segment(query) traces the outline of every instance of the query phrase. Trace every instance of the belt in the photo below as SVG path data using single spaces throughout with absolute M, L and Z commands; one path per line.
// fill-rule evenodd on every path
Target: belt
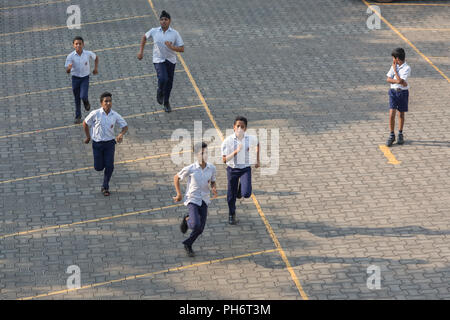
M 408 89 L 394 88 L 390 89 L 398 92 L 403 91 L 409 90 Z

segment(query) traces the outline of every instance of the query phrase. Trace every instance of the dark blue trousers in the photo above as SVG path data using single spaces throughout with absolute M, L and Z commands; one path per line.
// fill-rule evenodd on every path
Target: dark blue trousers
M 228 184 L 227 199 L 229 210 L 229 215 L 235 215 L 236 207 L 236 198 L 237 198 L 239 179 L 241 183 L 241 193 L 244 198 L 248 198 L 252 195 L 251 172 L 251 168 L 250 166 L 243 169 L 233 168 L 227 166 L 227 176 Z
M 207 215 L 207 211 L 208 207 L 203 200 L 201 206 L 191 203 L 188 204 L 189 216 L 187 223 L 189 227 L 192 231 L 189 237 L 183 243 L 183 244 L 191 246 L 198 237 L 203 231 L 206 223 Z
M 169 102 L 170 95 L 173 85 L 174 76 L 175 68 L 176 64 L 174 64 L 167 60 L 163 61 L 165 62 L 159 63 L 154 63 L 154 66 L 157 73 L 158 83 L 158 93 L 164 93 L 164 102 L 165 104 Z
M 89 77 L 89 76 L 84 77 L 80 77 L 72 76 L 72 88 L 75 100 L 75 104 L 76 108 L 75 114 L 76 118 L 81 118 L 81 100 L 86 101 L 88 100 Z
M 106 141 L 97 142 L 93 141 L 92 145 L 93 147 L 94 163 L 94 167 L 96 171 L 100 171 L 104 170 L 104 175 L 103 188 L 109 190 L 109 182 L 111 178 L 114 168 L 114 157 L 116 140 L 110 140 Z

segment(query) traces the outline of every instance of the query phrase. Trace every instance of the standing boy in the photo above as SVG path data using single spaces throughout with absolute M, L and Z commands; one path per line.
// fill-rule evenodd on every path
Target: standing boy
M 401 48 L 395 48 L 392 53 L 393 60 L 392 65 L 387 75 L 387 82 L 391 84 L 389 92 L 390 115 L 389 118 L 390 135 L 386 143 L 386 146 L 390 147 L 396 139 L 395 136 L 395 118 L 397 109 L 399 113 L 399 123 L 398 144 L 402 145 L 404 143 L 403 128 L 405 120 L 405 114 L 408 110 L 409 85 L 406 81 L 410 75 L 411 69 L 409 65 L 405 61 L 405 51 Z
M 94 160 L 94 167 L 96 171 L 100 171 L 104 170 L 104 179 L 101 191 L 104 196 L 110 196 L 109 184 L 114 168 L 114 159 L 115 147 L 116 141 L 121 144 L 124 134 L 127 132 L 128 128 L 127 124 L 120 114 L 112 110 L 112 96 L 110 92 L 105 92 L 100 96 L 101 108 L 93 111 L 85 118 L 83 125 L 86 136 L 85 143 L 88 144 L 91 139 L 93 140 L 92 144 Z M 122 130 L 116 138 L 115 137 L 114 129 L 118 124 Z
M 99 60 L 95 53 L 87 50 L 83 50 L 84 46 L 84 41 L 82 37 L 78 36 L 74 38 L 73 43 L 74 51 L 68 55 L 65 64 L 66 72 L 72 74 L 72 88 L 75 100 L 76 111 L 75 112 L 75 119 L 74 123 L 77 124 L 81 123 L 81 101 L 82 99 L 86 111 L 90 111 L 90 105 L 88 97 L 90 66 L 90 59 L 94 59 L 95 63 L 93 73 L 94 75 L 98 74 L 98 64 Z
M 157 101 L 160 105 L 164 103 L 164 110 L 167 112 L 171 112 L 171 107 L 169 102 L 170 94 L 172 89 L 174 77 L 175 67 L 177 61 L 176 52 L 184 52 L 184 44 L 182 39 L 178 32 L 170 27 L 171 19 L 170 15 L 166 11 L 162 11 L 160 18 L 160 27 L 151 29 L 141 38 L 140 50 L 137 56 L 140 61 L 143 57 L 144 47 L 148 38 L 152 37 L 154 42 L 153 51 L 153 63 L 157 73 L 158 82 L 157 97 Z
M 237 223 L 235 216 L 236 214 L 236 198 L 248 198 L 252 195 L 251 173 L 250 148 L 257 146 L 257 161 L 254 168 L 260 167 L 259 154 L 259 143 L 256 136 L 247 135 L 245 131 L 247 130 L 247 119 L 241 116 L 237 116 L 234 122 L 234 133 L 226 138 L 222 144 L 222 162 L 227 164 L 227 176 L 228 184 L 227 199 L 229 210 L 229 224 L 233 225 Z
M 182 200 L 180 185 L 180 181 L 187 177 L 188 178 L 184 204 L 188 207 L 188 214 L 183 216 L 180 227 L 181 233 L 185 233 L 189 227 L 192 231 L 189 237 L 183 243 L 187 255 L 191 257 L 195 256 L 192 246 L 193 242 L 202 234 L 206 222 L 208 205 L 210 204 L 210 192 L 209 185 L 210 183 L 214 198 L 217 197 L 216 184 L 216 167 L 212 164 L 207 162 L 207 144 L 203 142 L 195 145 L 193 149 L 194 154 L 197 159 L 196 162 L 184 168 L 174 176 L 174 183 L 177 194 L 173 199 L 176 203 Z

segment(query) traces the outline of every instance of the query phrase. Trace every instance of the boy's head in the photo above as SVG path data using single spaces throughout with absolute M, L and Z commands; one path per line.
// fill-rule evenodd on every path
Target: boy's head
M 193 151 L 195 156 L 199 163 L 202 163 L 202 161 L 207 162 L 208 155 L 207 154 L 207 144 L 204 142 L 198 142 L 200 143 L 196 143 L 193 147 Z
M 241 139 L 243 136 L 247 128 L 247 120 L 245 117 L 241 116 L 237 116 L 235 119 L 233 128 L 235 133 L 237 137 Z
M 100 97 L 100 101 L 101 105 L 105 111 L 105 112 L 109 112 L 111 110 L 112 104 L 112 94 L 108 92 L 103 92 Z
M 84 46 L 84 41 L 82 37 L 78 36 L 73 39 L 73 45 L 74 49 L 78 52 L 82 51 L 82 50 Z
M 170 14 L 163 10 L 161 13 L 160 18 L 160 24 L 163 29 L 167 29 L 169 27 L 171 18 Z
M 391 54 L 395 62 L 404 62 L 405 60 L 405 52 L 403 48 L 397 48 L 393 50 Z

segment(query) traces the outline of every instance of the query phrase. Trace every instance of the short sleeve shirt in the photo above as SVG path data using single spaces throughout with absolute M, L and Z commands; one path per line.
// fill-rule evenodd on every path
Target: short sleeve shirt
M 241 141 L 237 138 L 236 134 L 232 134 L 225 139 L 222 144 L 222 156 L 226 156 L 229 155 L 236 150 L 239 144 L 243 144 L 243 146 L 237 155 L 230 159 L 226 163 L 229 167 L 242 169 L 250 166 L 256 163 L 255 154 L 252 149 L 258 145 L 258 140 L 256 136 L 254 136 L 245 134 Z
M 391 84 L 391 89 L 398 89 L 407 90 L 410 88 L 408 80 L 407 80 L 411 73 L 411 69 L 409 65 L 405 62 L 401 65 L 402 66 L 397 65 L 397 72 L 401 79 L 406 80 L 404 81 L 408 82 L 408 86 L 405 87 L 400 84 Z M 392 79 L 396 79 L 394 71 L 392 65 L 389 71 L 386 75 L 388 77 Z
M 78 77 L 84 77 L 90 75 L 90 59 L 95 60 L 97 55 L 92 51 L 84 50 L 82 52 L 79 56 L 75 50 L 67 56 L 65 64 L 65 69 L 72 63 L 71 75 Z
M 147 40 L 152 36 L 154 44 L 153 47 L 153 63 L 161 63 L 167 60 L 174 64 L 177 62 L 176 52 L 168 48 L 165 43 L 167 41 L 172 42 L 173 45 L 178 47 L 181 46 L 185 46 L 182 39 L 178 32 L 170 27 L 164 32 L 161 27 L 150 29 L 145 35 Z
M 85 119 L 86 124 L 90 127 L 91 135 L 92 140 L 96 142 L 105 141 L 109 141 L 115 139 L 115 134 L 114 129 L 118 124 L 122 128 L 128 125 L 121 115 L 111 109 L 108 115 L 103 109 L 102 107 L 91 112 Z
M 185 167 L 177 174 L 181 181 L 187 177 L 187 186 L 184 203 L 186 206 L 191 203 L 201 206 L 203 200 L 208 206 L 210 203 L 210 193 L 209 184 L 216 181 L 216 168 L 212 163 L 207 163 L 203 170 L 200 165 L 197 160 L 197 162 Z

